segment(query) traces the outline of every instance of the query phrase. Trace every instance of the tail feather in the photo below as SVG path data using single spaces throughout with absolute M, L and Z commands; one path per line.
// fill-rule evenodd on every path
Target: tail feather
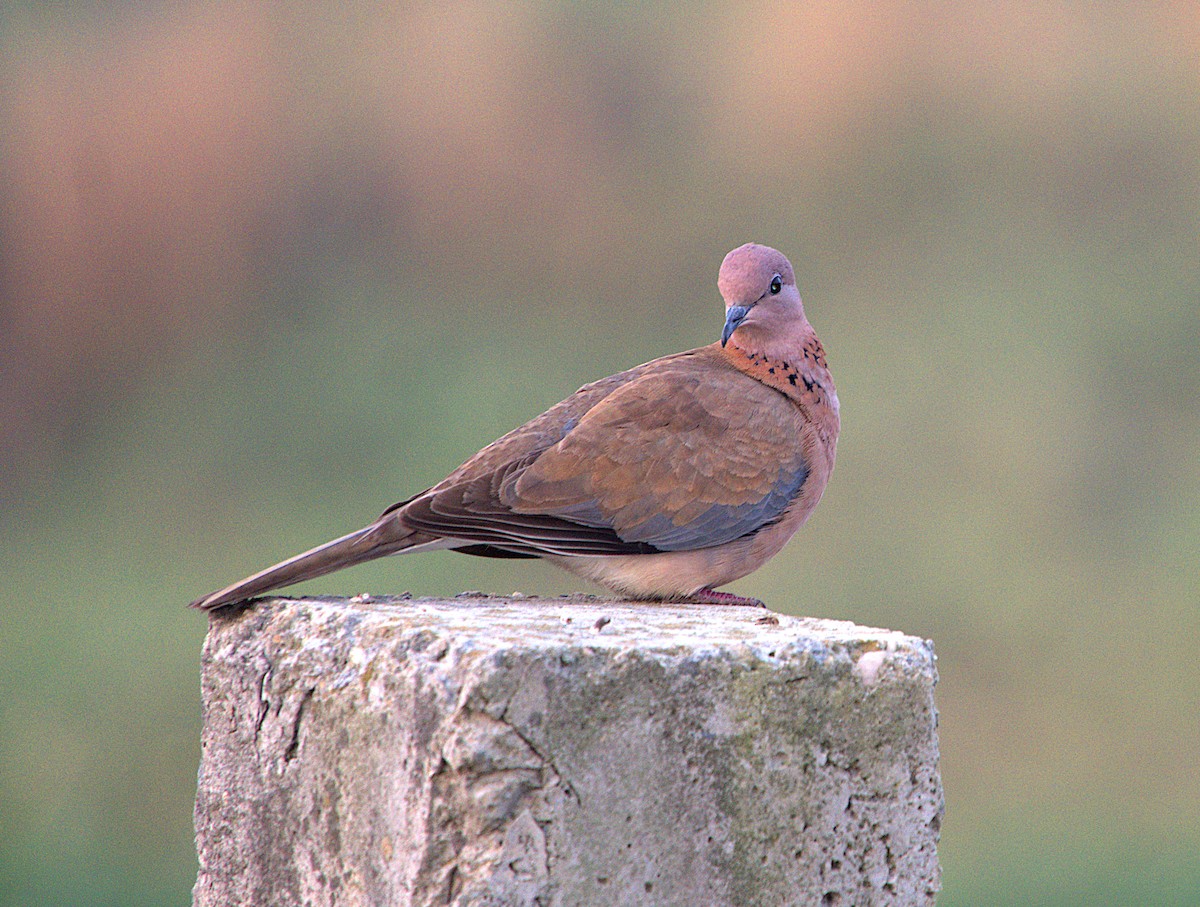
M 267 568 L 225 588 L 191 602 L 191 607 L 203 610 L 211 610 L 239 603 L 269 591 L 321 576 L 334 571 L 402 550 L 407 546 L 403 544 L 385 544 L 371 534 L 378 526 L 372 525 L 326 543 Z

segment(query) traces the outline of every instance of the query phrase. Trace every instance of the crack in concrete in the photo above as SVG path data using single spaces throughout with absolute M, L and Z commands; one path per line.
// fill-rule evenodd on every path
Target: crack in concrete
M 300 732 L 303 717 L 307 707 L 314 695 L 315 687 L 308 687 L 300 701 L 293 719 L 291 738 L 284 752 L 283 756 L 285 763 L 290 763 L 295 757 L 299 746 Z
M 550 768 L 558 782 L 570 797 L 574 799 L 577 804 L 582 807 L 582 800 L 576 789 L 558 768 L 553 759 L 544 753 L 520 730 L 513 724 L 506 720 L 507 708 L 501 715 L 498 720 L 511 730 L 519 739 L 527 745 L 530 749 L 544 764 Z
M 272 673 L 273 667 L 268 661 L 266 668 L 259 676 L 257 682 L 257 693 L 258 711 L 256 717 L 254 732 L 254 743 L 258 744 L 262 727 L 269 712 L 270 704 L 266 694 L 266 683 Z

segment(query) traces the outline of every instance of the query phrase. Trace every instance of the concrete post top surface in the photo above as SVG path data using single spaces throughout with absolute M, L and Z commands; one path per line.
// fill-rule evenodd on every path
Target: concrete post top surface
M 923 667 L 932 673 L 935 665 L 932 642 L 893 630 L 861 626 L 848 621 L 785 615 L 754 607 L 615 601 L 580 595 L 558 598 L 507 597 L 466 593 L 451 599 L 386 596 L 267 598 L 236 614 L 216 613 L 211 620 L 218 635 L 238 624 L 279 633 L 291 629 L 316 646 L 342 641 L 388 640 L 434 636 L 460 652 L 484 655 L 500 651 L 575 648 L 611 651 L 636 650 L 644 654 L 678 655 L 735 649 L 755 658 L 772 661 L 800 651 L 816 656 L 837 654 L 852 660 L 866 679 L 874 680 L 883 664 L 903 659 L 909 671 Z

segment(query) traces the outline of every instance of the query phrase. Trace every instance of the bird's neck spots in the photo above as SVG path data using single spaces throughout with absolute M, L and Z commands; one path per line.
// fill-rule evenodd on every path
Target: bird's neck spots
M 765 353 L 746 351 L 731 341 L 721 352 L 734 367 L 764 384 L 775 389 L 804 406 L 829 404 L 837 399 L 831 376 L 827 367 L 825 353 L 819 340 L 810 334 L 787 358 L 770 356 Z

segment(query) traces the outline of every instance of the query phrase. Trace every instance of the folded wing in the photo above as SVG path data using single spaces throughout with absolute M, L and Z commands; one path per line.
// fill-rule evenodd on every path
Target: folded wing
M 781 394 L 725 365 L 708 347 L 643 366 L 588 387 L 534 421 L 490 446 L 433 489 L 398 507 L 402 522 L 423 533 L 472 542 L 471 553 L 590 555 L 650 553 L 712 547 L 754 533 L 779 519 L 800 491 L 810 471 L 801 451 L 802 413 Z

